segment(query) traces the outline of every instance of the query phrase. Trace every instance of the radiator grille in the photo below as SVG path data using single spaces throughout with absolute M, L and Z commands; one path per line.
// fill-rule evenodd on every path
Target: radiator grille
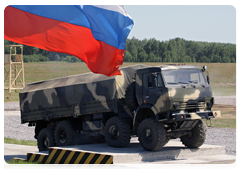
M 179 109 L 188 109 L 201 108 L 205 108 L 205 102 L 194 102 L 190 103 L 188 102 L 180 102 L 179 105 Z

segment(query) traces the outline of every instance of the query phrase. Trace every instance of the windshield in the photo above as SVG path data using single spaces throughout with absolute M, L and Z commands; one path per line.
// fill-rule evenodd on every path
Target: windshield
M 164 78 L 167 85 L 187 84 L 205 84 L 207 83 L 204 75 L 202 71 L 201 70 L 191 69 L 186 70 L 182 69 L 178 69 L 176 70 L 168 70 L 162 71 L 162 74 Z

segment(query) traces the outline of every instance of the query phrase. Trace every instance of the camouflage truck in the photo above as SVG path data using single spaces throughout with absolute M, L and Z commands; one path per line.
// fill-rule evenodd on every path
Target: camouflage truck
M 88 73 L 28 84 L 20 93 L 21 124 L 29 122 L 28 126 L 35 126 L 35 137 L 38 143 L 38 147 L 40 151 L 45 150 L 52 146 L 59 146 L 106 142 L 113 147 L 126 147 L 130 142 L 131 137 L 138 136 L 141 145 L 145 150 L 152 151 L 160 150 L 170 139 L 180 138 L 182 142 L 186 147 L 193 148 L 199 147 L 204 143 L 206 136 L 206 127 L 201 119 L 210 119 L 221 113 L 211 111 L 214 101 L 209 81 L 209 76 L 204 74 L 206 66 L 202 68 L 197 66 L 178 64 L 151 67 L 144 65 L 137 65 L 121 68 L 121 75 L 109 77 L 100 74 Z

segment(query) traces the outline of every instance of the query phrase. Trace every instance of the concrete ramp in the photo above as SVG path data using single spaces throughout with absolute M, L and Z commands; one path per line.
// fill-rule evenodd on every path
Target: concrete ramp
M 199 148 L 192 149 L 184 147 L 181 142 L 175 141 L 171 141 L 159 151 L 154 152 L 146 151 L 140 146 L 139 142 L 133 141 L 125 148 L 114 148 L 109 146 L 106 143 L 102 144 L 80 145 L 75 146 L 55 147 L 50 148 L 47 158 L 45 152 L 41 157 L 41 153 L 37 152 L 33 153 L 28 153 L 28 161 L 39 162 L 39 163 L 62 164 L 123 164 L 146 163 L 207 163 L 219 161 L 227 161 L 231 160 L 233 163 L 235 160 L 235 156 L 225 155 L 225 146 L 207 145 L 203 145 Z M 43 163 L 41 160 L 45 160 Z

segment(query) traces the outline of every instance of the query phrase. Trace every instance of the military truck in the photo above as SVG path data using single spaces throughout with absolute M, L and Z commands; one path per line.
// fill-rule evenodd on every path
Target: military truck
M 107 142 L 111 147 L 126 147 L 130 142 L 131 137 L 137 136 L 141 145 L 145 150 L 152 151 L 160 150 L 170 139 L 180 138 L 185 147 L 194 148 L 200 147 L 204 143 L 206 136 L 206 127 L 201 119 L 210 120 L 221 113 L 211 111 L 214 101 L 210 85 L 209 74 L 205 75 L 206 71 L 206 65 L 202 68 L 198 66 L 181 64 L 171 64 L 166 65 L 152 67 L 145 65 L 137 65 L 121 68 L 121 75 L 109 77 L 100 74 L 88 73 L 71 76 L 28 84 L 20 93 L 21 124 L 28 122 L 28 126 L 35 126 L 35 137 L 38 143 L 38 147 L 40 151 L 46 150 L 52 146 L 61 146 L 82 144 Z

